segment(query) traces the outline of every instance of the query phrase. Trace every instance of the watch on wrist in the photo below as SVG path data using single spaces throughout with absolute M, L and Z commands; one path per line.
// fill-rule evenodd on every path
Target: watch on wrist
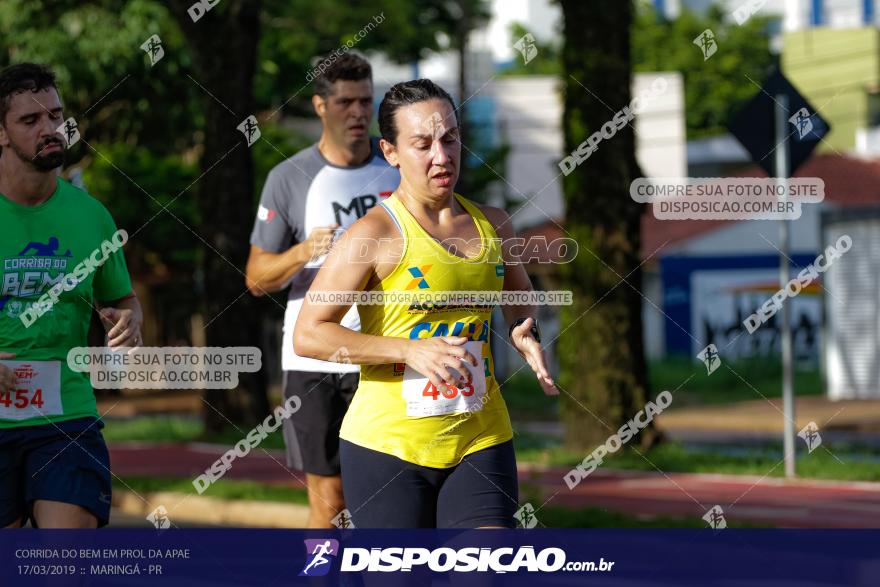
M 539 343 L 541 342 L 540 333 L 538 326 L 538 320 L 532 317 L 533 323 L 529 331 L 535 340 Z M 509 340 L 512 339 L 512 333 L 514 329 L 524 323 L 528 318 L 519 318 L 510 325 L 508 336 Z

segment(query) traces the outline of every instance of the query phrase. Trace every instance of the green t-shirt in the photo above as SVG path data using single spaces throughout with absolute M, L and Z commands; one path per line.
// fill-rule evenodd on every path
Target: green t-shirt
M 72 372 L 67 365 L 67 354 L 72 347 L 87 346 L 87 337 L 94 303 L 116 300 L 128 295 L 132 290 L 122 248 L 108 248 L 117 230 L 113 218 L 103 205 L 87 193 L 59 178 L 55 192 L 48 200 L 35 207 L 22 206 L 0 194 L 0 339 L 0 351 L 15 353 L 14 361 L 50 361 L 59 363 L 37 363 L 46 370 L 60 369 L 60 402 L 56 401 L 53 409 L 38 410 L 35 406 L 52 406 L 51 389 L 41 390 L 41 397 L 26 398 L 0 394 L 0 429 L 35 425 L 98 415 L 94 393 L 86 373 Z M 54 288 L 58 301 L 47 305 L 45 295 Z M 34 401 L 27 411 L 13 412 L 19 399 L 22 405 Z M 27 375 L 27 367 L 22 367 L 21 382 Z M 96 267 L 97 261 L 105 259 L 102 265 Z M 117 235 L 115 242 L 120 245 L 121 239 Z

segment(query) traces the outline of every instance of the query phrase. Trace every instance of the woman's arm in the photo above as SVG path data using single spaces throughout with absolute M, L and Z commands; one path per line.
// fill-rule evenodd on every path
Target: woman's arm
M 404 340 L 363 334 L 341 326 L 340 322 L 351 305 L 310 302 L 310 295 L 337 292 L 363 291 L 376 270 L 376 246 L 366 247 L 351 247 L 352 243 L 379 242 L 377 236 L 382 228 L 380 219 L 371 214 L 354 223 L 333 246 L 310 288 L 299 313 L 294 333 L 294 351 L 299 355 L 327 361 L 344 347 L 346 359 L 356 364 L 370 364 L 404 362 Z
M 442 337 L 414 340 L 365 334 L 341 326 L 340 322 L 350 306 L 345 304 L 332 304 L 311 302 L 308 294 L 297 318 L 294 334 L 294 350 L 297 355 L 328 361 L 335 355 L 341 356 L 355 364 L 384 364 L 398 362 L 406 363 L 429 379 L 439 388 L 444 380 L 449 385 L 458 384 L 460 380 L 448 368 L 459 368 L 465 360 L 476 366 L 477 360 L 461 346 L 467 341 L 467 337 Z M 402 246 L 400 239 L 389 238 L 396 230 L 386 212 L 377 207 L 353 224 L 334 245 L 309 290 L 312 295 L 333 292 L 364 291 L 370 282 L 390 275 L 400 257 Z
M 502 305 L 502 311 L 508 326 L 520 318 L 526 321 L 513 329 L 509 341 L 534 371 L 540 384 L 546 395 L 558 395 L 559 392 L 546 366 L 546 359 L 541 345 L 532 335 L 530 330 L 536 319 L 537 313 L 537 305 Z M 497 236 L 502 239 L 502 257 L 505 264 L 503 291 L 534 291 L 530 279 L 518 255 L 512 251 L 515 234 L 509 215 L 504 211 L 498 208 L 483 206 L 482 210 L 495 229 Z

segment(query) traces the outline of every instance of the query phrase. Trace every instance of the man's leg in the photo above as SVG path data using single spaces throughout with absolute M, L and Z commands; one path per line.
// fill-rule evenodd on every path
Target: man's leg
M 345 508 L 342 485 L 341 476 L 328 476 L 312 474 L 306 474 L 310 508 L 308 522 L 308 528 L 333 528 L 332 520 Z
M 356 373 L 342 376 L 331 373 L 285 371 L 284 396 L 285 401 L 296 394 L 301 400 L 301 408 L 284 422 L 283 429 L 285 440 L 288 466 L 305 472 L 310 505 L 308 528 L 333 528 L 333 519 L 345 508 L 339 462 L 339 431 L 344 415 L 357 387 L 358 377 Z
M 74 504 L 45 500 L 37 500 L 34 504 L 33 516 L 39 528 L 44 529 L 95 529 L 98 525 L 98 519 L 84 508 Z
M 22 432 L 18 429 L 3 429 L 0 444 L 0 528 L 18 528 L 22 526 L 26 512 L 26 506 L 22 489 L 24 472 L 21 465 L 21 444 Z

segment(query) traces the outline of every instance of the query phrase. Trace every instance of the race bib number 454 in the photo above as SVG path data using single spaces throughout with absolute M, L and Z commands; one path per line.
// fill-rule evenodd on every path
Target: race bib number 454
M 12 391 L 0 392 L 0 419 L 21 420 L 39 416 L 63 415 L 63 409 L 60 394 L 60 361 L 0 361 L 2 365 L 13 371 L 15 382 Z
M 465 362 L 465 367 L 472 377 L 469 382 L 460 387 L 436 388 L 429 379 L 408 366 L 405 367 L 402 389 L 403 398 L 406 403 L 407 417 L 422 417 L 480 411 L 484 405 L 483 398 L 487 392 L 481 341 L 469 341 L 464 346 L 477 360 L 477 367 Z

